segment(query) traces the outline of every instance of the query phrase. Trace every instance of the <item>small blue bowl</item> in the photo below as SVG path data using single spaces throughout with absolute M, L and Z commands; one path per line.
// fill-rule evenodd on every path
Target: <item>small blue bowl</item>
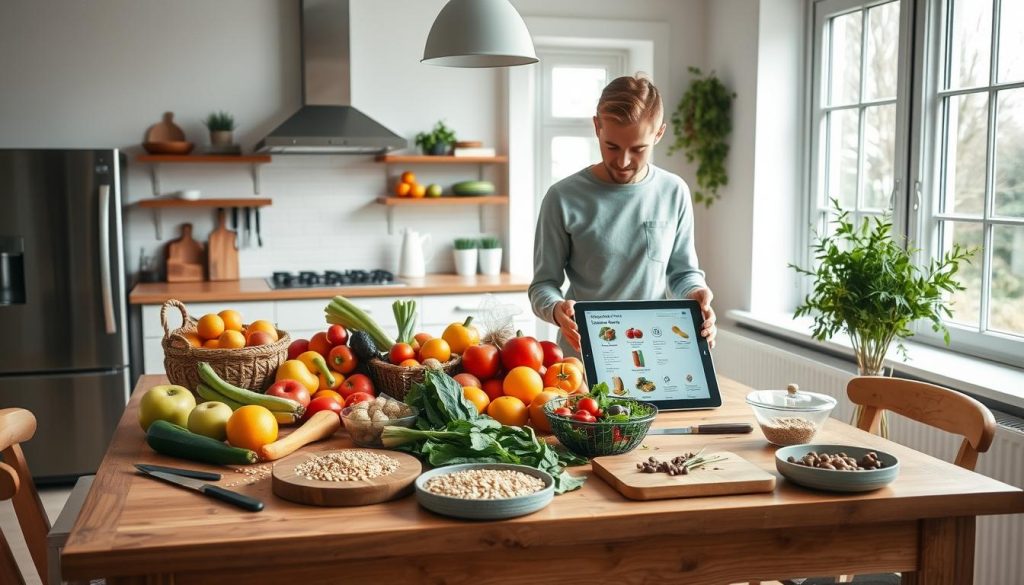
M 879 489 L 891 483 L 898 476 L 900 464 L 896 457 L 878 450 L 854 446 L 842 445 L 803 444 L 780 448 L 775 453 L 776 468 L 784 477 L 793 482 L 811 488 L 839 492 L 861 492 Z M 859 460 L 869 452 L 874 452 L 885 467 L 878 469 L 855 471 L 832 470 L 805 466 L 787 461 L 790 456 L 799 461 L 806 454 L 812 451 L 816 453 L 825 453 L 832 454 L 845 453 L 849 456 Z
M 415 481 L 416 498 L 420 505 L 436 513 L 457 518 L 484 520 L 507 519 L 532 513 L 545 507 L 552 501 L 554 494 L 554 481 L 550 474 L 535 468 L 521 465 L 480 463 L 454 465 L 437 468 L 421 474 Z M 434 477 L 474 469 L 512 470 L 536 477 L 544 481 L 544 488 L 535 493 L 511 498 L 476 500 L 440 495 L 427 491 L 425 487 L 427 482 Z

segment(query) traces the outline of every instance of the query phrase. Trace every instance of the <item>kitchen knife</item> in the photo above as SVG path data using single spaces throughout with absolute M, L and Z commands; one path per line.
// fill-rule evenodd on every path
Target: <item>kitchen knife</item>
M 670 428 L 657 428 L 648 430 L 648 435 L 677 435 L 700 434 L 743 434 L 752 432 L 753 428 L 752 425 L 744 423 L 721 423 L 715 424 L 696 425 L 690 427 Z
M 255 210 L 255 227 L 257 242 L 258 247 L 262 247 L 261 224 L 261 210 L 257 207 Z
M 159 471 L 185 477 L 210 481 L 216 481 L 221 479 L 221 474 L 217 473 L 208 472 L 155 465 L 147 464 L 136 464 L 137 468 L 146 472 Z
M 251 240 L 251 208 L 247 207 L 244 210 L 244 224 L 245 232 L 243 242 L 244 247 L 249 247 Z
M 235 248 L 238 249 L 240 244 L 238 225 L 239 227 L 239 212 L 238 207 L 233 207 L 232 210 L 231 228 L 235 235 Z
M 264 504 L 259 500 L 198 480 L 160 471 L 149 471 L 137 465 L 136 466 L 143 474 L 183 487 L 195 490 L 205 495 L 234 505 L 249 511 L 257 512 L 263 509 Z

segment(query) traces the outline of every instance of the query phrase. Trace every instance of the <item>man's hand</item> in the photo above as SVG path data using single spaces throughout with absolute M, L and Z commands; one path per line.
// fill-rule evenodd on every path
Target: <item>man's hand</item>
M 563 300 L 556 303 L 553 313 L 553 317 L 556 324 L 559 325 L 562 335 L 577 352 L 581 352 L 581 345 L 580 336 L 577 325 L 574 319 L 574 300 Z
M 704 320 L 702 327 L 701 335 L 707 339 L 710 348 L 715 348 L 715 338 L 717 333 L 715 313 L 711 306 L 711 302 L 713 298 L 713 293 L 709 288 L 703 287 L 690 292 L 686 297 L 700 303 Z

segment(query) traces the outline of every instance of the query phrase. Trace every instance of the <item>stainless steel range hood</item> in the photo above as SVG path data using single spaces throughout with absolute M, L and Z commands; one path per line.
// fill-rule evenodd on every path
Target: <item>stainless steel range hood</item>
M 284 154 L 322 153 L 329 154 L 370 154 L 407 147 L 407 141 L 351 105 L 350 29 L 349 0 L 303 0 L 301 17 L 302 39 L 303 107 L 257 144 L 256 151 L 265 153 Z

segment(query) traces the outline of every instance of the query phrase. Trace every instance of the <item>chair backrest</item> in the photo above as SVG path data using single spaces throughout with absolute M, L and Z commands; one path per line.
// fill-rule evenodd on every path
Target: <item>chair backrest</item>
M 989 409 L 976 400 L 959 392 L 924 382 L 888 377 L 863 376 L 852 378 L 847 387 L 847 393 L 852 402 L 864 407 L 857 422 L 858 428 L 878 434 L 882 412 L 888 410 L 917 421 L 965 438 L 953 463 L 959 466 L 971 470 L 975 468 L 979 452 L 987 452 L 993 440 L 997 424 Z
M 0 409 L 0 450 L 4 459 L 0 464 L 0 500 L 11 500 L 26 543 L 42 582 L 47 584 L 48 578 L 46 539 L 50 524 L 30 473 L 20 445 L 33 437 L 36 430 L 36 419 L 31 412 L 18 408 Z M 25 583 L 25 579 L 18 567 L 5 535 L 0 530 L 0 583 Z

